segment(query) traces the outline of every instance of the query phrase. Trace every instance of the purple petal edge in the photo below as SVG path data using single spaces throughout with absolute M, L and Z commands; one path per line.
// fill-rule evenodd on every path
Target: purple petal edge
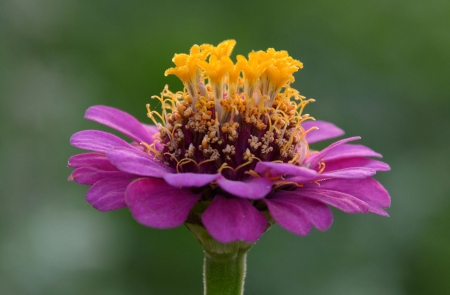
M 127 186 L 133 181 L 130 179 L 104 179 L 97 182 L 87 191 L 86 195 L 86 199 L 92 206 L 98 210 L 103 211 L 109 211 L 119 209 L 126 207 L 125 198 L 125 193 Z
M 108 159 L 119 169 L 126 172 L 135 174 L 137 175 L 155 177 L 163 177 L 167 173 L 172 173 L 175 171 L 167 166 L 155 160 L 149 155 L 142 151 L 135 148 L 117 148 L 119 149 L 110 150 L 107 154 Z
M 94 167 L 87 167 L 83 167 L 77 168 L 70 174 L 69 180 L 72 180 L 80 184 L 88 185 L 92 185 L 101 180 L 106 179 L 129 179 L 136 178 L 136 175 L 121 171 L 117 170 L 113 171 L 105 170 L 98 169 Z
M 146 226 L 156 228 L 171 228 L 176 227 L 184 223 L 191 209 L 199 199 L 201 195 L 192 193 L 191 190 L 175 188 L 166 183 L 164 180 L 151 178 L 141 178 L 131 183 L 127 188 L 125 195 L 125 200 L 134 218 L 140 223 Z
M 325 121 L 316 120 L 314 121 L 306 121 L 301 124 L 305 131 L 313 127 L 318 127 L 318 130 L 312 130 L 306 134 L 306 141 L 310 144 L 340 136 L 344 134 L 344 131 L 333 124 Z
M 256 172 L 262 175 L 266 175 L 264 174 L 269 172 L 270 176 L 288 175 L 292 177 L 296 177 L 297 178 L 305 181 L 314 179 L 317 175 L 317 171 L 303 167 L 297 166 L 292 164 L 284 163 L 262 162 L 258 162 L 255 168 L 255 172 Z
M 311 224 L 318 229 L 324 231 L 328 229 L 332 224 L 333 220 L 333 216 L 330 209 L 326 205 L 321 202 L 307 198 L 303 198 L 293 195 L 288 192 L 279 192 L 264 200 L 267 205 L 271 215 L 278 224 L 283 228 L 298 235 L 306 235 L 311 231 Z
M 272 186 L 272 182 L 265 178 L 252 178 L 248 180 L 242 181 L 235 181 L 229 180 L 222 176 L 217 179 L 218 185 L 225 191 L 235 196 L 243 198 L 252 199 L 262 199 L 271 192 Z
M 68 161 L 68 167 L 73 168 L 88 167 L 92 167 L 103 170 L 115 171 L 119 170 L 115 166 L 110 163 L 105 154 L 101 153 L 83 153 L 81 154 L 77 154 L 70 157 Z
M 337 191 L 346 193 L 356 197 L 360 199 L 369 204 L 371 208 L 386 208 L 390 207 L 391 201 L 390 196 L 388 192 L 378 181 L 371 177 L 369 177 L 362 179 L 332 179 L 320 182 L 320 188 L 324 189 Z M 304 186 L 307 188 L 316 187 L 312 184 L 309 184 Z
M 168 173 L 163 176 L 164 180 L 172 186 L 177 187 L 201 187 L 206 185 L 217 179 L 221 176 L 219 173 L 215 174 L 208 174 L 186 173 Z
M 101 105 L 96 105 L 98 106 L 93 106 L 87 109 L 85 114 L 85 118 L 99 123 L 105 125 L 118 131 L 124 134 L 133 140 L 138 143 L 145 142 L 149 144 L 153 142 L 153 139 L 151 135 L 137 119 L 131 115 L 125 112 L 115 108 Z
M 223 243 L 228 243 L 238 241 L 244 241 L 248 243 L 253 243 L 257 241 L 264 232 L 267 226 L 267 220 L 265 216 L 254 207 L 248 200 L 236 198 L 232 198 L 228 199 L 219 195 L 213 199 L 213 200 L 202 216 L 202 222 L 210 235 L 217 240 Z
M 331 151 L 335 148 L 345 143 L 361 139 L 361 137 L 357 136 L 353 137 L 352 137 L 340 140 L 333 143 L 318 153 L 313 154 L 305 159 L 304 163 L 302 164 L 307 165 L 311 168 L 315 168 L 319 161 L 320 161 Z
M 70 139 L 71 145 L 78 148 L 92 151 L 105 153 L 110 150 L 118 147 L 125 148 L 133 148 L 131 145 L 122 139 L 110 133 L 96 130 L 86 130 L 74 133 Z

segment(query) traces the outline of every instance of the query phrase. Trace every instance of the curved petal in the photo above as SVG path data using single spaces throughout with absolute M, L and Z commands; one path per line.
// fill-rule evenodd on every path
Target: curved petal
M 320 128 L 317 130 L 312 130 L 306 134 L 306 141 L 310 144 L 329 139 L 337 137 L 343 135 L 344 131 L 333 124 L 325 121 L 315 120 L 317 121 L 304 121 L 301 125 L 306 131 L 314 126 Z
M 330 171 L 322 173 L 317 176 L 316 180 L 332 178 L 351 179 L 360 179 L 375 175 L 377 171 L 369 168 L 361 167 L 349 167 L 351 168 L 346 168 L 338 170 Z
M 163 178 L 166 182 L 172 186 L 177 187 L 201 187 L 206 185 L 219 178 L 220 174 L 219 173 L 215 174 L 208 174 L 186 173 L 172 173 L 168 174 L 165 174 Z
M 143 176 L 158 177 L 163 177 L 167 173 L 172 173 L 175 171 L 164 164 L 155 160 L 150 156 L 146 153 L 140 150 L 133 148 L 132 149 L 126 148 L 124 149 L 123 148 L 119 149 L 111 150 L 107 153 L 107 157 L 119 170 Z
M 369 205 L 369 212 L 385 216 L 389 215 L 381 208 L 390 208 L 391 200 L 388 192 L 378 181 L 371 177 L 362 179 L 332 179 L 320 182 L 320 188 L 345 193 L 353 196 L 363 201 Z M 305 185 L 305 188 L 310 187 L 313 185 Z
M 112 128 L 124 134 L 130 138 L 134 141 L 138 143 L 145 142 L 149 144 L 153 142 L 153 139 L 151 135 L 138 120 L 129 114 L 125 112 L 118 109 L 106 106 L 99 105 L 88 108 L 85 114 L 85 118 L 94 121 Z
M 282 192 L 274 193 L 272 197 L 264 199 L 264 200 L 267 205 L 271 215 L 278 224 L 283 228 L 289 231 L 302 236 L 307 235 L 310 231 L 312 225 L 320 230 L 325 231 L 332 225 L 333 217 L 331 210 L 324 203 L 294 195 L 289 192 Z
M 309 189 L 301 188 L 295 191 L 289 192 L 294 195 L 305 197 L 327 204 L 337 208 L 347 213 L 365 213 L 369 211 L 369 206 L 367 203 L 352 195 L 336 191 L 330 190 L 322 189 L 322 187 L 318 187 L 314 188 L 307 188 Z
M 252 178 L 248 180 L 242 181 L 235 181 L 229 180 L 222 176 L 217 179 L 218 185 L 225 191 L 235 196 L 243 198 L 252 199 L 260 199 L 264 198 L 268 194 L 269 194 L 272 188 L 272 182 L 265 178 Z
M 223 243 L 228 243 L 238 241 L 244 241 L 248 243 L 253 243 L 257 241 L 264 232 L 267 226 L 267 218 L 260 212 L 247 200 L 236 198 L 232 198 L 228 199 L 221 196 L 216 196 L 211 203 L 202 216 L 202 222 L 210 235 L 217 240 Z
M 358 140 L 362 137 L 357 136 L 356 137 L 352 137 L 340 140 L 330 145 L 329 146 L 318 153 L 313 154 L 305 159 L 304 164 L 305 165 L 309 165 L 310 168 L 315 168 L 319 161 L 320 161 L 331 151 L 341 145 L 348 142 Z
M 297 178 L 301 181 L 306 181 L 314 179 L 317 175 L 317 172 L 314 170 L 286 163 L 262 162 L 258 162 L 255 168 L 255 172 L 263 175 L 266 173 L 270 173 L 270 176 L 289 175 Z
M 376 171 L 390 171 L 390 166 L 386 163 L 368 158 L 356 157 L 358 158 L 352 158 L 329 161 L 326 162 L 326 167 L 324 171 L 325 172 L 343 169 L 353 167 L 360 167 L 372 169 Z
M 78 148 L 97 152 L 101 152 L 105 153 L 111 149 L 120 147 L 125 148 L 133 148 L 130 144 L 118 137 L 110 133 L 105 132 L 96 130 L 86 130 L 74 133 L 70 139 L 71 145 Z
M 159 132 L 159 130 L 157 126 L 153 125 L 152 125 L 141 123 L 145 130 L 149 133 L 152 138 L 153 138 L 154 135 Z
M 98 210 L 103 211 L 107 211 L 114 210 L 126 207 L 125 198 L 125 193 L 127 186 L 133 181 L 130 179 L 104 179 L 97 182 L 87 191 L 86 196 L 86 200 L 91 204 Z
M 336 147 L 327 153 L 323 158 L 326 161 L 337 160 L 346 158 L 361 157 L 382 157 L 382 155 L 363 145 L 343 144 L 337 147 Z
M 72 180 L 80 184 L 88 185 L 92 185 L 101 180 L 110 178 L 121 179 L 129 179 L 136 178 L 136 175 L 121 171 L 118 170 L 114 171 L 106 171 L 102 170 L 92 167 L 81 167 L 74 170 L 68 180 Z
M 71 156 L 68 161 L 68 167 L 72 168 L 87 167 L 92 167 L 108 171 L 116 171 L 118 170 L 115 166 L 110 163 L 105 154 L 99 153 L 84 153 Z
M 201 195 L 192 193 L 189 189 L 181 189 L 172 187 L 163 180 L 150 178 L 141 178 L 131 183 L 128 187 L 125 194 L 125 200 L 134 218 L 143 225 L 155 228 L 169 228 L 176 227 L 184 223 L 191 209 L 199 199 Z

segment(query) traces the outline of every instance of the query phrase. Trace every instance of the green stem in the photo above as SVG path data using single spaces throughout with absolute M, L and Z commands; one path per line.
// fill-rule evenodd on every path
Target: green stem
M 204 279 L 204 295 L 243 295 L 245 275 L 246 271 L 246 257 L 247 253 L 253 245 L 248 243 L 242 242 L 222 243 L 212 238 L 203 226 L 197 223 L 185 223 L 188 229 L 192 232 L 203 248 L 205 254 L 203 271 Z
M 211 254 L 205 251 L 204 268 L 204 295 L 243 295 L 245 274 L 246 272 L 246 260 L 247 250 L 243 251 L 239 250 L 231 255 L 229 254 Z

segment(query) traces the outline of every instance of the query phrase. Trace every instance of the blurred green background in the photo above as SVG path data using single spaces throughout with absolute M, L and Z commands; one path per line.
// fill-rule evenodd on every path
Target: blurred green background
M 274 226 L 249 253 L 246 294 L 270 295 L 318 294 L 450 294 L 450 114 L 450 2 L 413 0 L 375 1 L 175 1 L 1 0 L 0 6 L 0 294 L 109 294 L 202 294 L 202 250 L 187 229 L 155 230 L 136 224 L 127 209 L 105 213 L 94 210 L 83 198 L 87 188 L 65 180 L 71 171 L 66 166 L 68 157 L 81 151 L 69 146 L 69 138 L 76 130 L 100 128 L 98 124 L 83 119 L 85 109 L 92 105 L 103 104 L 121 108 L 147 123 L 145 105 L 169 83 L 172 90 L 182 89 L 176 78 L 163 76 L 175 53 L 187 52 L 192 44 L 217 43 L 230 38 L 238 41 L 233 55 L 271 48 L 285 50 L 305 64 L 293 86 L 306 96 L 317 100 L 305 110 L 316 118 L 333 122 L 344 129 L 348 136 L 360 135 L 364 144 L 383 154 L 393 171 L 376 175 L 392 195 L 391 218 L 368 215 L 347 215 L 335 210 L 335 223 L 328 232 L 313 231 L 308 237 L 298 237 Z

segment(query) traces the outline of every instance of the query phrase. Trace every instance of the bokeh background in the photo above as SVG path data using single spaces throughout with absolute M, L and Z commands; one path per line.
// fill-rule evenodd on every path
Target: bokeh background
M 156 230 L 143 227 L 133 220 L 127 209 L 105 213 L 94 210 L 84 199 L 87 187 L 66 181 L 70 171 L 66 166 L 68 156 L 80 152 L 69 145 L 69 138 L 76 130 L 102 128 L 97 124 L 83 119 L 85 109 L 92 105 L 103 104 L 120 108 L 147 122 L 145 104 L 167 84 L 174 90 L 182 86 L 176 78 L 163 76 L 175 53 L 187 52 L 192 44 L 217 43 L 230 38 L 238 40 L 233 55 L 273 47 L 286 50 L 306 65 L 296 76 L 295 86 L 303 95 L 317 99 L 305 110 L 316 118 L 333 122 L 344 129 L 349 136 L 360 135 L 364 144 L 383 154 L 393 171 L 376 175 L 392 195 L 391 218 L 368 215 L 347 215 L 335 210 L 335 223 L 328 232 L 313 231 L 308 237 L 298 237 L 274 226 L 249 253 L 246 295 L 337 294 L 393 295 L 410 294 L 450 294 L 450 114 L 450 2 L 442 0 L 314 1 L 185 1 L 1 0 L 0 8 L 0 294 L 24 294 L 29 295 L 70 294 L 202 294 L 202 249 L 186 229 Z

